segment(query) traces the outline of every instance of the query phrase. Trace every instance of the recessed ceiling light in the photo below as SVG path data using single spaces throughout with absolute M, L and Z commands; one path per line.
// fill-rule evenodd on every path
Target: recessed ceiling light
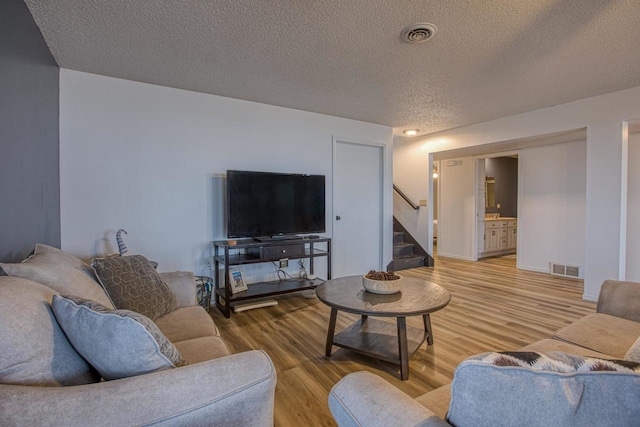
M 419 130 L 420 129 L 407 129 L 409 130 L 404 130 L 403 133 L 408 136 L 414 136 L 418 134 Z
M 432 24 L 428 23 L 417 23 L 404 28 L 401 34 L 401 39 L 409 43 L 421 43 L 426 41 L 432 38 L 435 34 L 437 30 L 436 26 Z

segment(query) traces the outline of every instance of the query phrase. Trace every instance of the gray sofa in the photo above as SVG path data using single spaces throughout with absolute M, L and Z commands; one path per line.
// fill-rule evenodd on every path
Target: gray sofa
M 155 323 L 166 337 L 174 344 L 188 365 L 110 381 L 97 379 L 78 385 L 65 385 L 75 382 L 85 374 L 82 358 L 74 350 L 57 323 L 51 308 L 52 296 L 61 293 L 50 287 L 22 277 L 0 276 L 0 425 L 108 426 L 145 425 L 190 425 L 261 426 L 273 425 L 273 415 L 276 372 L 270 359 L 263 351 L 252 351 L 231 355 L 210 315 L 196 303 L 196 286 L 193 273 L 177 272 L 160 274 L 162 279 L 178 298 L 179 308 L 157 319 Z M 51 261 L 52 248 L 45 247 L 49 256 L 38 266 L 39 281 L 46 282 L 57 275 L 56 282 L 66 286 L 60 272 L 67 272 L 69 279 L 77 273 L 55 260 Z M 109 299 L 97 292 L 98 286 L 87 290 L 87 295 L 76 295 L 88 299 Z M 80 262 L 72 267 L 77 271 L 84 270 L 86 265 Z M 49 267 L 51 272 L 49 277 L 43 274 Z
M 640 318 L 640 283 L 613 281 L 606 281 L 601 288 L 596 313 L 590 314 L 556 332 L 552 338 L 540 340 L 517 351 L 534 359 L 519 364 L 512 356 L 523 357 L 523 354 L 502 354 L 488 353 L 467 359 L 456 368 L 452 384 L 444 386 L 413 399 L 379 377 L 369 372 L 359 372 L 348 375 L 335 385 L 329 396 L 329 407 L 339 426 L 497 426 L 504 425 L 549 426 L 586 425 L 609 426 L 631 426 L 640 423 Z M 621 362 L 607 362 L 600 359 L 624 360 Z

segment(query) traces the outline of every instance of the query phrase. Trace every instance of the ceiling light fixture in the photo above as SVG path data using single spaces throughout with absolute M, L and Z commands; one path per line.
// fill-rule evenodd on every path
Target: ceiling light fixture
M 404 130 L 403 133 L 408 136 L 416 136 L 418 134 L 419 130 L 420 129 L 407 129 L 409 130 Z
M 437 30 L 436 26 L 432 24 L 428 23 L 417 23 L 404 28 L 401 34 L 401 39 L 406 42 L 411 43 L 421 43 L 426 41 L 432 38 L 435 34 Z

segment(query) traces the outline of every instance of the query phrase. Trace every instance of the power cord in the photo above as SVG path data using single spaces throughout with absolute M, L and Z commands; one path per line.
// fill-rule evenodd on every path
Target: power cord
M 298 260 L 298 264 L 300 271 L 300 278 L 305 279 L 307 279 L 308 276 L 307 273 L 304 259 L 300 259 Z
M 273 265 L 277 276 L 279 280 L 286 281 L 296 281 L 299 279 L 297 279 L 292 276 L 287 272 L 279 267 L 276 263 L 276 262 L 272 261 L 272 265 Z

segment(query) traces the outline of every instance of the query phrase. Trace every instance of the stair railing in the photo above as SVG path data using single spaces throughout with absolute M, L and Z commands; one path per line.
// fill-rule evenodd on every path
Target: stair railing
M 404 193 L 394 184 L 393 187 L 394 191 L 395 191 L 415 210 L 419 210 L 420 206 L 409 199 L 409 197 Z

